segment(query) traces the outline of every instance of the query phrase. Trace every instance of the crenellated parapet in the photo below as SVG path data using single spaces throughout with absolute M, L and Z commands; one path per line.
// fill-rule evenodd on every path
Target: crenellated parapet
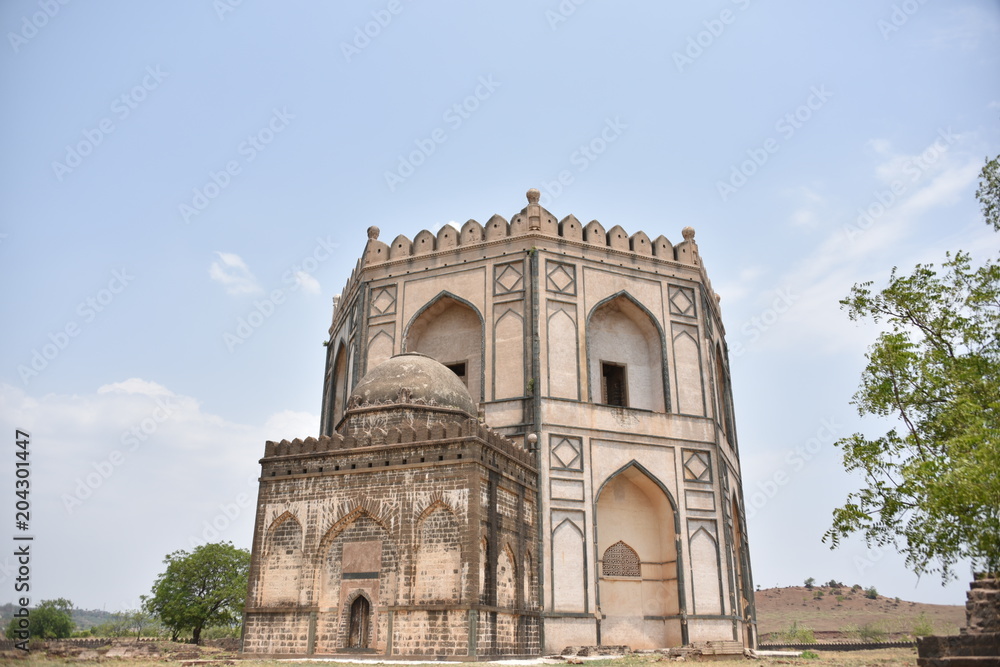
M 435 233 L 429 230 L 421 230 L 411 239 L 401 233 L 388 244 L 379 240 L 380 228 L 373 226 L 368 228 L 368 242 L 362 257 L 358 262 L 342 292 L 345 298 L 358 286 L 364 268 L 498 243 L 519 237 L 531 235 L 549 237 L 584 246 L 605 248 L 611 251 L 684 264 L 701 268 L 702 264 L 692 227 L 685 227 L 683 231 L 684 241 L 675 245 L 662 234 L 651 240 L 645 232 L 639 231 L 630 234 L 618 224 L 608 230 L 596 219 L 584 225 L 571 213 L 558 222 L 555 216 L 539 204 L 540 194 L 536 188 L 527 191 L 528 205 L 509 220 L 495 213 L 484 225 L 471 218 L 459 228 L 447 224 Z M 337 306 L 335 302 L 334 309 L 335 321 Z
M 263 462 L 290 457 L 304 457 L 391 445 L 419 444 L 431 445 L 448 441 L 478 439 L 490 448 L 523 465 L 533 469 L 535 465 L 534 454 L 474 419 L 459 421 L 446 421 L 427 423 L 399 424 L 385 428 L 376 428 L 365 434 L 357 436 L 335 433 L 329 436 L 266 442 Z M 400 405 L 401 410 L 408 407 Z
M 489 243 L 531 234 L 563 239 L 567 241 L 599 246 L 622 252 L 628 252 L 643 256 L 695 265 L 700 263 L 692 236 L 675 246 L 662 234 L 652 241 L 642 230 L 629 235 L 619 224 L 607 230 L 595 219 L 583 226 L 572 213 L 559 221 L 539 203 L 539 190 L 528 190 L 528 205 L 508 221 L 500 215 L 493 215 L 484 226 L 472 218 L 459 229 L 447 224 L 436 233 L 426 229 L 418 232 L 412 240 L 404 235 L 398 235 L 390 245 L 378 240 L 379 230 L 376 226 L 368 229 L 369 240 L 363 258 L 363 265 L 368 266 Z

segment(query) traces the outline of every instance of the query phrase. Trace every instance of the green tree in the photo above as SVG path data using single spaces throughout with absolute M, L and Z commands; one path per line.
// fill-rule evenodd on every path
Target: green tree
M 160 574 L 153 586 L 151 596 L 144 601 L 145 610 L 156 615 L 171 632 L 174 640 L 183 632 L 190 630 L 194 643 L 200 643 L 202 629 L 211 625 L 232 625 L 239 621 L 247 590 L 250 555 L 249 551 L 237 548 L 227 542 L 199 546 L 190 553 L 180 550 L 165 557 L 166 571 Z
M 946 259 L 938 271 L 933 265 L 918 265 L 910 275 L 900 275 L 893 268 L 887 288 L 873 293 L 871 282 L 855 285 L 849 297 L 841 302 L 852 320 L 867 320 L 888 325 L 869 350 L 859 389 L 853 400 L 860 414 L 892 419 L 896 424 L 883 435 L 870 438 L 858 433 L 838 441 L 847 471 L 862 472 L 866 486 L 848 495 L 845 505 L 833 511 L 833 525 L 822 538 L 837 547 L 843 537 L 858 532 L 871 544 L 896 546 L 906 557 L 907 566 L 918 574 L 940 572 L 943 583 L 954 577 L 954 566 L 960 559 L 971 559 L 974 569 L 1000 572 L 1000 263 L 992 260 L 973 268 L 969 254 L 960 251 Z M 997 159 L 984 168 L 978 195 L 989 223 L 991 213 L 1000 214 L 1000 187 L 996 185 Z
M 980 184 L 976 194 L 981 204 L 982 211 L 987 223 L 992 225 L 996 230 L 1000 232 L 1000 157 L 987 161 L 980 173 Z
M 72 603 L 67 599 L 59 598 L 59 599 L 42 601 L 33 609 L 29 609 L 29 620 L 28 631 L 31 639 L 65 638 L 71 635 L 75 626 L 71 611 L 73 607 Z M 11 620 L 5 633 L 8 638 L 16 638 L 16 631 L 20 629 L 17 617 Z

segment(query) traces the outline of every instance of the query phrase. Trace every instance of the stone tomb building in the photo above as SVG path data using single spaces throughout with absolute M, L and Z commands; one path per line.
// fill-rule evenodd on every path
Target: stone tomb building
M 558 651 L 569 645 L 626 645 L 639 650 L 718 640 L 756 645 L 755 612 L 727 352 L 720 311 L 690 227 L 679 244 L 568 216 L 557 222 L 530 189 L 527 204 L 510 222 L 499 216 L 383 242 L 373 227 L 363 254 L 335 305 L 328 343 L 320 438 L 267 444 L 262 470 L 244 634 L 245 652 L 307 656 L 364 650 L 388 656 L 454 656 L 468 659 Z

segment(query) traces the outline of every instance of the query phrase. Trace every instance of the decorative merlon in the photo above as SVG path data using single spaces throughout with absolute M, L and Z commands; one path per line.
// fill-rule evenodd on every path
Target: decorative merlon
M 662 235 L 651 241 L 645 233 L 640 231 L 630 235 L 618 224 L 607 231 L 597 220 L 593 220 L 584 227 L 572 213 L 559 221 L 539 203 L 540 191 L 532 187 L 527 193 L 528 205 L 508 221 L 499 215 L 493 215 L 484 226 L 471 218 L 459 230 L 446 224 L 436 234 L 428 230 L 419 231 L 412 241 L 404 235 L 399 235 L 389 244 L 379 240 L 380 229 L 373 226 L 368 229 L 368 241 L 362 261 L 363 266 L 377 265 L 389 261 L 409 258 L 531 234 L 537 234 L 605 247 L 615 250 L 697 266 L 701 264 L 692 226 L 683 229 L 684 241 L 675 247 Z

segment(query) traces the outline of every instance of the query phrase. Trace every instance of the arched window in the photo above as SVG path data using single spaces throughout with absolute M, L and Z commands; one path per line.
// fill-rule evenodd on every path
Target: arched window
M 604 550 L 602 574 L 606 577 L 637 577 L 641 576 L 640 560 L 635 550 L 621 540 Z
M 596 403 L 664 412 L 666 408 L 664 391 L 663 348 L 661 331 L 648 313 L 628 296 L 621 294 L 596 307 L 588 319 L 587 328 L 591 401 Z

